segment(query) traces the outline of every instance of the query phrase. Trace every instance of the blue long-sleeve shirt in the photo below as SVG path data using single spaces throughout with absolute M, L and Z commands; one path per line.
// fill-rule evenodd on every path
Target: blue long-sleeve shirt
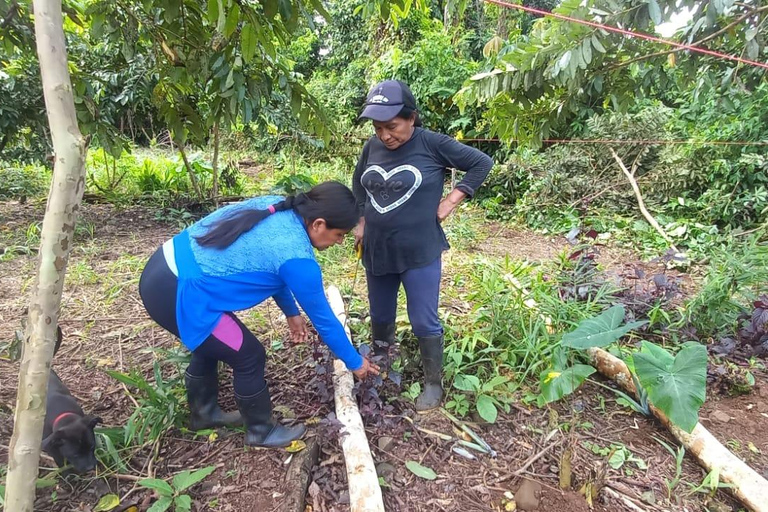
M 299 314 L 297 301 L 332 352 L 351 370 L 359 369 L 364 362 L 327 302 L 320 268 L 302 220 L 293 210 L 278 212 L 267 217 L 225 249 L 200 246 L 194 238 L 207 232 L 208 228 L 218 221 L 244 209 L 263 209 L 282 200 L 280 196 L 262 196 L 221 208 L 173 237 L 173 252 L 178 274 L 178 286 L 176 312 L 181 341 L 190 350 L 197 348 L 213 331 L 223 313 L 249 309 L 272 296 L 287 317 Z

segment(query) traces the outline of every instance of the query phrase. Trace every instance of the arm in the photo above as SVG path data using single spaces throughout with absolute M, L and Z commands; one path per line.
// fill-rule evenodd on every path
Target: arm
M 275 302 L 287 318 L 299 315 L 299 311 L 292 294 L 290 290 L 286 285 L 278 292 L 273 295 Z
M 454 168 L 465 172 L 465 176 L 456 186 L 441 202 L 438 208 L 437 215 L 439 221 L 444 221 L 467 196 L 471 197 L 486 178 L 493 165 L 492 159 L 480 151 L 458 142 L 454 139 L 445 135 L 432 133 L 430 141 L 435 158 L 444 166 Z
M 320 268 L 316 261 L 309 259 L 304 258 L 288 260 L 280 267 L 279 274 L 313 324 L 324 343 L 328 346 L 335 356 L 344 362 L 348 369 L 352 371 L 358 370 L 363 367 L 364 361 L 347 336 L 343 327 L 331 309 L 325 295 Z
M 366 192 L 361 182 L 362 175 L 367 165 L 368 156 L 370 149 L 370 140 L 365 143 L 361 154 L 356 165 L 352 180 L 352 188 L 357 204 L 358 209 L 361 215 L 364 209 L 367 198 Z

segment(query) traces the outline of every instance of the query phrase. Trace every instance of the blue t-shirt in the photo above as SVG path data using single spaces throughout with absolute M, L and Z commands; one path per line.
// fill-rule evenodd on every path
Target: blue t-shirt
M 287 317 L 299 314 L 297 300 L 322 339 L 336 356 L 351 370 L 359 369 L 363 363 L 362 358 L 351 343 L 344 329 L 327 302 L 320 268 L 315 258 L 314 250 L 301 218 L 292 210 L 277 212 L 269 216 L 224 249 L 205 247 L 198 244 L 194 237 L 207 233 L 208 228 L 220 220 L 245 209 L 263 209 L 283 200 L 280 196 L 262 196 L 221 208 L 184 230 L 173 238 L 174 257 L 178 273 L 178 286 L 176 312 L 181 341 L 190 350 L 197 348 L 213 331 L 223 313 L 249 309 L 272 296 Z

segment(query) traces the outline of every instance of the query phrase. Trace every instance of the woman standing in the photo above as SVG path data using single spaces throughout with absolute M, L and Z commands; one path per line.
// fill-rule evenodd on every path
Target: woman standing
M 490 157 L 445 135 L 432 132 L 421 127 L 415 99 L 408 86 L 398 80 L 388 80 L 375 85 L 369 93 L 361 117 L 372 120 L 376 135 L 366 142 L 353 177 L 353 191 L 363 215 L 355 232 L 356 244 L 363 243 L 363 261 L 366 268 L 374 350 L 379 346 L 375 341 L 383 341 L 387 347 L 394 343 L 397 296 L 401 284 L 405 287 L 408 314 L 414 335 L 418 338 L 425 378 L 424 390 L 416 401 L 416 410 L 423 411 L 439 406 L 442 396 L 443 329 L 438 316 L 438 304 L 441 273 L 441 253 L 449 247 L 440 223 L 447 218 L 464 198 L 472 196 L 485 179 L 493 164 Z M 466 173 L 462 181 L 443 199 L 443 193 L 446 171 L 450 166 Z
M 378 367 L 359 355 L 327 302 L 320 269 L 312 248 L 322 250 L 342 242 L 344 237 L 357 223 L 359 215 L 352 192 L 340 183 L 326 181 L 308 192 L 284 198 L 275 196 L 259 197 L 221 208 L 183 231 L 167 242 L 151 257 L 142 274 L 139 286 L 141 298 L 148 313 L 158 324 L 179 338 L 193 354 L 185 378 L 192 430 L 246 424 L 245 445 L 282 448 L 303 435 L 305 426 L 285 427 L 273 420 L 271 399 L 264 375 L 266 354 L 262 344 L 232 312 L 251 308 L 272 296 L 286 317 L 293 342 L 304 341 L 309 334 L 294 297 L 308 316 L 323 340 L 359 379 L 378 372 Z M 235 396 L 240 413 L 224 413 L 219 407 L 217 365 L 221 360 L 233 368 Z

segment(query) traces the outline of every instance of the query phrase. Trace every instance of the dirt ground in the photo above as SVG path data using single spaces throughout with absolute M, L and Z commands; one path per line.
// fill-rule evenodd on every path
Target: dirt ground
M 477 453 L 474 461 L 452 452 L 452 443 L 424 433 L 424 429 L 454 436 L 454 425 L 439 412 L 416 416 L 411 403 L 394 394 L 383 396 L 391 407 L 384 421 L 366 427 L 379 473 L 385 483 L 384 498 L 387 511 L 500 511 L 527 491 L 519 490 L 527 479 L 539 485 L 538 504 L 529 511 L 591 510 L 578 489 L 598 481 L 605 484 L 591 508 L 598 511 L 675 510 L 739 510 L 738 504 L 723 490 L 712 495 L 698 488 L 706 473 L 687 455 L 682 465 L 682 482 L 670 493 L 666 484 L 675 478 L 675 459 L 656 439 L 674 446 L 672 438 L 657 422 L 632 413 L 595 385 L 587 385 L 550 409 L 539 409 L 519 403 L 494 424 L 470 423 L 498 454 L 495 458 Z M 137 207 L 117 211 L 113 206 L 85 204 L 62 303 L 63 344 L 53 366 L 88 413 L 100 415 L 106 428 L 124 425 L 135 408 L 124 386 L 105 373 L 107 369 L 125 371 L 135 367 L 150 377 L 154 360 L 160 362 L 164 378 L 178 371 L 156 349 L 174 350 L 179 344 L 147 318 L 137 294 L 138 275 L 149 255 L 178 228 L 174 223 L 157 219 L 154 212 Z M 39 489 L 35 511 L 91 511 L 102 496 L 113 492 L 122 498 L 118 510 L 147 509 L 153 500 L 153 494 L 136 483 L 149 475 L 166 479 L 181 471 L 213 465 L 217 471 L 190 491 L 194 510 L 245 511 L 281 511 L 289 483 L 284 480 L 292 455 L 283 450 L 244 449 L 242 432 L 221 430 L 211 436 L 196 436 L 182 429 L 171 429 L 157 444 L 148 444 L 132 454 L 122 475 L 100 470 L 93 477 L 58 479 L 53 486 Z M 261 307 L 260 316 L 243 314 L 244 321 L 258 332 L 272 332 L 262 340 L 270 350 L 267 374 L 279 414 L 288 421 L 307 422 L 310 436 L 318 436 L 321 448 L 308 496 L 309 511 L 349 511 L 343 457 L 332 429 L 317 423 L 332 411 L 332 404 L 311 382 L 314 371 L 311 351 L 305 347 L 279 348 L 281 322 L 276 307 Z M 710 392 L 701 414 L 701 423 L 760 473 L 768 476 L 768 383 L 764 372 L 757 370 L 755 393 L 735 398 Z M 35 268 L 35 254 L 21 254 L 0 263 L 0 341 L 10 340 L 18 327 Z M 552 259 L 567 246 L 567 241 L 489 224 L 483 229 L 487 236 L 472 249 L 491 255 L 535 260 Z M 0 204 L 0 234 L 5 247 L 21 246 L 29 225 L 42 219 L 42 205 L 5 203 Z M 15 404 L 18 366 L 4 358 L 0 360 L 0 464 L 6 465 Z M 559 490 L 559 473 L 564 453 L 571 453 L 572 491 Z M 615 445 L 624 446 L 635 457 L 616 470 L 606 463 Z M 438 476 L 432 481 L 420 479 L 406 469 L 405 462 L 414 460 L 433 469 Z M 224 409 L 235 408 L 227 374 L 220 395 Z M 612 251 L 609 267 L 618 272 L 632 254 Z M 55 464 L 45 455 L 41 461 L 41 477 L 50 474 Z

